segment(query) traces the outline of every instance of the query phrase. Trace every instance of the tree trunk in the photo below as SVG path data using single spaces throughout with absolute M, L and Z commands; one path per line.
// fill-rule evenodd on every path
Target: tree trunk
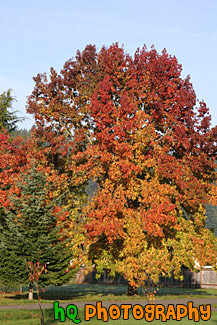
M 136 285 L 131 285 L 128 281 L 128 286 L 127 295 L 130 296 L 138 295 L 138 289 Z
M 36 285 L 37 291 L 38 301 L 41 313 L 41 325 L 44 325 L 44 315 L 43 310 L 41 304 L 40 292 L 39 287 L 37 282 Z
M 33 300 L 33 285 L 31 282 L 29 285 L 29 300 Z

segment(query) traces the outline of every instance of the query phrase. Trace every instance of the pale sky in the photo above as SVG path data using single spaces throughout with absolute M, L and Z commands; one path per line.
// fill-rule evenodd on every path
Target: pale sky
M 198 99 L 206 102 L 210 109 L 213 127 L 217 124 L 217 17 L 217 0 L 184 0 L 180 1 L 174 0 L 112 0 L 108 1 L 90 0 L 83 0 L 79 1 L 69 0 L 56 1 L 44 0 L 31 1 L 23 0 L 0 0 L 0 93 L 10 88 L 14 90 L 12 94 L 17 97 L 17 102 L 13 108 L 21 110 L 21 115 L 25 115 L 26 97 L 31 94 L 34 84 L 32 77 L 40 73 L 49 72 L 51 66 L 59 72 L 68 59 L 75 56 L 77 50 L 82 51 L 87 44 L 95 44 L 99 51 L 103 45 L 109 46 L 113 43 L 118 42 L 120 46 L 124 44 L 125 50 L 133 56 L 138 47 L 142 48 L 145 43 L 149 50 L 153 43 L 159 53 L 164 47 L 169 54 L 176 56 L 183 69 L 182 78 L 189 74 Z M 29 128 L 33 125 L 34 121 L 30 115 L 30 119 L 21 124 L 22 128 Z

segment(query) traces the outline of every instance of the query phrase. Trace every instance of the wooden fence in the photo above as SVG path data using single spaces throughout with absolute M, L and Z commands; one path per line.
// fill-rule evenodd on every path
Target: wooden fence
M 187 269 L 182 269 L 182 273 L 184 277 L 184 280 L 177 280 L 172 276 L 169 278 L 164 277 L 160 277 L 159 281 L 159 285 L 165 287 L 180 287 L 203 288 L 217 288 L 217 272 L 208 267 L 204 267 L 198 272 L 193 272 Z M 128 284 L 127 280 L 121 276 L 117 276 L 113 278 L 109 276 L 107 271 L 105 270 L 103 275 L 98 279 L 96 279 L 96 272 L 94 271 L 86 275 L 83 268 L 81 268 L 76 277 L 76 282 L 79 284 L 84 283 L 95 284 L 93 283 L 100 284 Z M 148 286 L 151 285 L 151 280 L 145 284 Z

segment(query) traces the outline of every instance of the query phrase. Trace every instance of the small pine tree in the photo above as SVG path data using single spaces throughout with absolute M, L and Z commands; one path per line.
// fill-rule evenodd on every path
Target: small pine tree
M 12 108 L 12 104 L 15 100 L 16 102 L 16 98 L 11 95 L 11 89 L 9 89 L 9 90 L 0 94 L 0 131 L 3 129 L 7 129 L 9 133 L 12 133 L 17 130 L 17 123 L 24 120 L 26 118 L 24 117 L 19 117 L 15 114 L 19 111 L 11 111 L 13 112 L 8 111 Z
M 74 271 L 69 268 L 70 259 L 72 259 L 70 248 L 63 230 L 63 224 L 58 225 L 59 213 L 64 213 L 60 207 L 63 202 L 63 196 L 56 199 L 49 199 L 49 194 L 54 188 L 53 183 L 48 183 L 45 175 L 33 167 L 28 174 L 22 174 L 22 181 L 16 182 L 21 194 L 10 196 L 11 209 L 4 212 L 6 216 L 5 221 L 1 226 L 0 251 L 1 258 L 0 261 L 0 281 L 5 285 L 21 283 L 28 283 L 30 272 L 28 265 L 38 263 L 45 268 L 46 272 L 41 273 L 38 283 L 41 285 L 51 285 L 49 284 L 59 285 L 66 282 L 71 278 Z M 29 286 L 32 292 L 33 285 L 30 281 Z

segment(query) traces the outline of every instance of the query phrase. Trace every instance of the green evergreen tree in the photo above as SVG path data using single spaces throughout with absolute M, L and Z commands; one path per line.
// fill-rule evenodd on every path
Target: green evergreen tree
M 71 278 L 74 271 L 69 269 L 70 259 L 72 259 L 72 254 L 66 238 L 64 241 L 64 233 L 60 233 L 60 226 L 62 230 L 63 224 L 57 226 L 58 214 L 54 212 L 55 207 L 60 207 L 63 203 L 63 197 L 47 201 L 48 194 L 53 188 L 53 184 L 47 182 L 46 176 L 35 168 L 31 168 L 29 174 L 22 174 L 22 181 L 17 183 L 20 190 L 20 194 L 11 196 L 10 201 L 13 209 L 4 211 L 6 218 L 1 219 L 6 221 L 1 224 L 0 251 L 0 282 L 5 285 L 17 284 L 20 283 L 24 284 L 28 283 L 32 291 L 33 283 L 29 283 L 29 273 L 28 263 L 39 263 L 46 266 L 47 273 L 42 273 L 38 282 L 40 285 L 60 285 L 66 282 Z
M 12 107 L 13 102 L 16 101 L 16 98 L 11 95 L 11 89 L 10 89 L 0 94 L 0 131 L 3 129 L 7 129 L 9 133 L 11 133 L 17 130 L 17 123 L 25 119 L 24 117 L 19 117 L 16 115 L 18 111 L 13 111 L 9 112 Z
M 207 217 L 206 222 L 206 226 L 207 228 L 212 230 L 216 237 L 217 235 L 217 206 L 209 205 L 207 205 L 206 208 L 206 213 Z

